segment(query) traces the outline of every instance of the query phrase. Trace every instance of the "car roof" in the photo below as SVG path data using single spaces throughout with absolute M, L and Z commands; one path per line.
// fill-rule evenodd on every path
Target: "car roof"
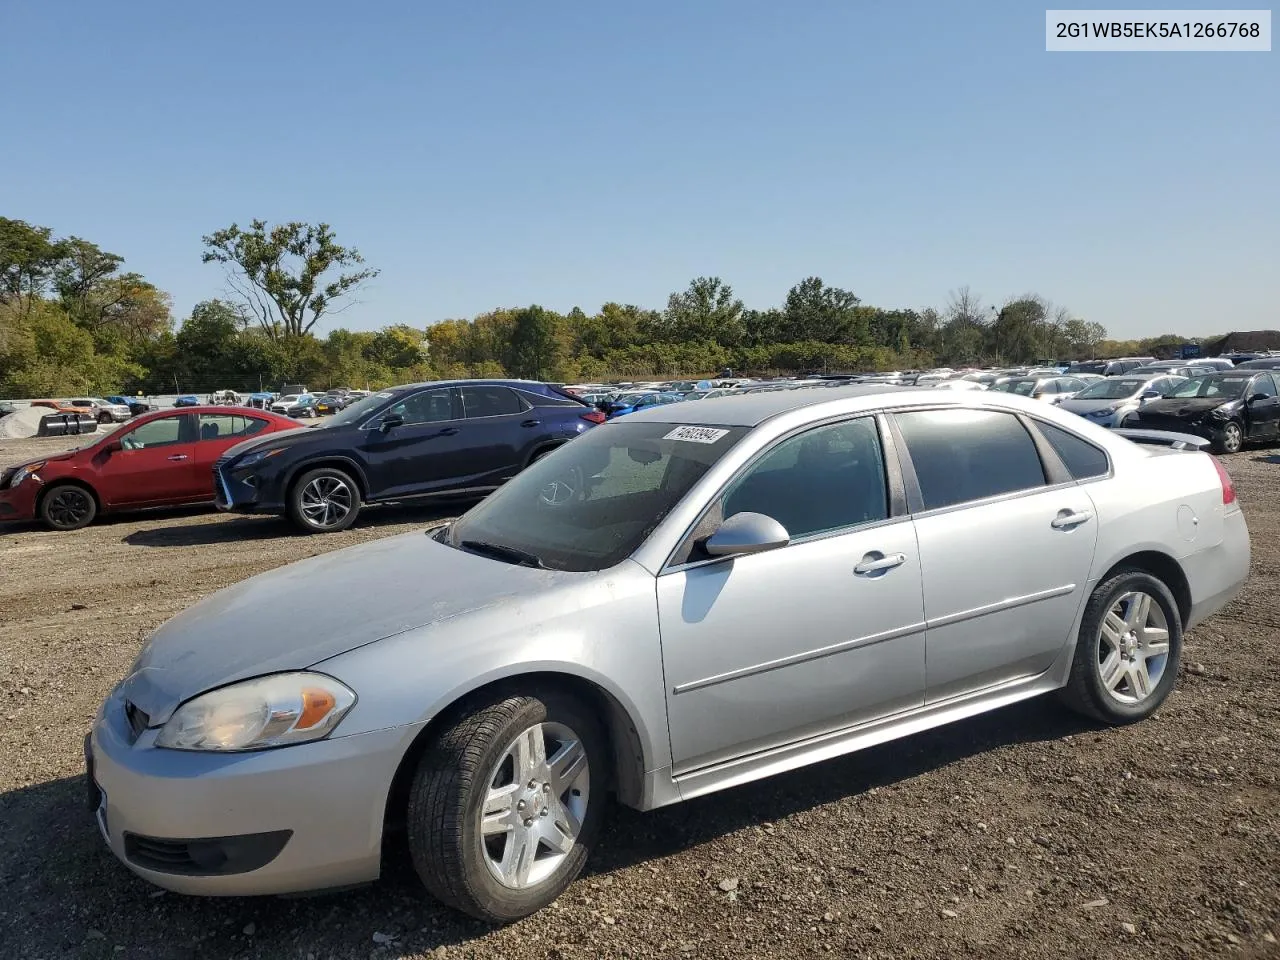
M 629 415 L 628 419 L 634 422 L 647 421 L 753 427 L 776 416 L 807 407 L 825 404 L 850 406 L 850 401 L 865 400 L 869 402 L 851 405 L 871 409 L 880 406 L 873 402 L 876 397 L 896 393 L 936 397 L 950 397 L 953 391 L 928 391 L 920 388 L 882 384 L 828 388 L 807 388 L 749 393 L 736 396 L 712 397 L 693 403 L 675 403 L 648 408 Z

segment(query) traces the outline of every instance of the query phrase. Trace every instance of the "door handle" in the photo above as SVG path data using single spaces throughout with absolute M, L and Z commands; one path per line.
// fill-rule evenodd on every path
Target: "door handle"
M 170 461 L 183 461 L 188 459 L 188 455 L 177 454 L 179 455 L 172 455 L 167 458 Z
M 905 563 L 906 555 L 901 553 L 886 555 L 882 555 L 873 552 L 866 555 L 863 559 L 854 569 L 855 574 L 861 575 L 889 570 Z
M 440 430 L 439 435 L 442 436 L 451 436 L 455 435 L 459 432 L 458 428 L 448 427 Z
M 540 425 L 541 420 L 535 419 L 529 419 L 522 422 L 521 425 L 523 427 L 532 427 Z
M 1093 511 L 1084 510 L 1075 512 L 1065 511 L 1059 513 L 1051 522 L 1051 526 L 1056 529 L 1067 529 L 1084 523 L 1093 518 Z

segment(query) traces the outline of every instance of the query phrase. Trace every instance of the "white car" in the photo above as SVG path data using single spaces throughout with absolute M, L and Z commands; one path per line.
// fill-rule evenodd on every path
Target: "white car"
M 120 423 L 129 420 L 132 415 L 130 408 L 126 405 L 113 403 L 101 398 L 75 398 L 67 401 L 68 405 L 82 409 L 87 414 L 94 417 L 99 423 Z
M 315 408 L 316 400 L 311 394 L 303 394 L 299 395 L 284 395 L 271 405 L 270 411 L 284 416 L 313 418 L 318 416 Z

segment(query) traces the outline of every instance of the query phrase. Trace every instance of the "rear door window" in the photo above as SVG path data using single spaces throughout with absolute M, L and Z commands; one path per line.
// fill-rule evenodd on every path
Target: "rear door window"
M 1044 470 L 1032 437 L 1013 414 L 983 410 L 946 409 L 900 413 L 894 416 L 913 464 L 925 511 L 1045 486 L 1046 481 Z
M 500 386 L 468 386 L 461 389 L 464 416 L 468 419 L 473 419 L 518 414 L 527 409 L 525 402 L 511 389 Z

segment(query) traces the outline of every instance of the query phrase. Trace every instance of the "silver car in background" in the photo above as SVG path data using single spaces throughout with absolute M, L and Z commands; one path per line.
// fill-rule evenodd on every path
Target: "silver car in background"
M 660 406 L 601 426 L 538 461 L 452 524 L 326 554 L 251 578 L 204 599 L 157 630 L 101 708 L 85 746 L 94 810 L 109 848 L 137 874 L 172 891 L 226 896 L 335 888 L 378 878 L 384 847 L 405 846 L 426 888 L 443 902 L 490 922 L 513 921 L 551 902 L 580 872 L 601 828 L 608 793 L 642 811 L 673 804 L 1055 691 L 1074 709 L 1108 725 L 1138 722 L 1160 707 L 1176 682 L 1183 635 L 1238 593 L 1250 567 L 1249 533 L 1229 479 L 1216 460 L 1166 433 L 1167 446 L 1143 447 L 1050 405 L 996 392 L 864 386 L 775 392 Z
M 1139 410 L 1143 404 L 1163 396 L 1186 378 L 1169 374 L 1155 376 L 1133 376 L 1125 375 L 1099 380 L 1060 404 L 1061 408 L 1084 417 L 1093 423 L 1108 428 L 1122 427 L 1127 417 Z

